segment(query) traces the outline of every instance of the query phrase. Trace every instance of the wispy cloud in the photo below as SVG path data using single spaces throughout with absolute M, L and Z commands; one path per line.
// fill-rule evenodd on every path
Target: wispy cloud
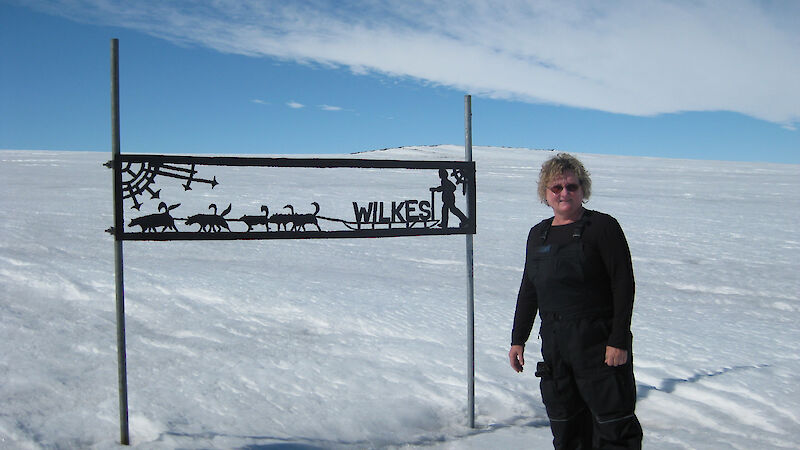
M 218 0 L 212 3 L 104 0 L 30 0 L 33 7 L 76 20 L 132 28 L 170 41 L 200 45 L 224 52 L 349 68 L 355 73 L 379 73 L 391 76 L 409 77 L 487 97 L 549 103 L 635 115 L 648 115 L 686 111 L 723 110 L 737 112 L 792 127 L 800 122 L 800 27 L 795 26 L 800 13 L 800 2 L 745 0 L 624 0 L 613 2 L 541 0 L 525 1 L 448 0 L 400 2 L 355 1 L 344 4 L 332 0 L 277 2 L 254 0 Z
M 267 105 L 268 103 L 266 101 L 259 99 L 252 99 L 251 102 L 254 103 L 263 105 Z
M 305 107 L 305 105 L 294 101 L 290 101 L 286 103 L 287 106 L 293 109 L 300 109 Z
M 342 111 L 343 109 L 342 107 L 323 104 L 318 106 L 318 107 L 324 111 Z

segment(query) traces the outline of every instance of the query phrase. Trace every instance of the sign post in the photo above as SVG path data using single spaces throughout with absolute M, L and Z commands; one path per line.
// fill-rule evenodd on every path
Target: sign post
M 122 238 L 123 224 L 122 193 L 122 181 L 120 154 L 119 79 L 118 39 L 111 39 L 111 94 L 112 158 L 111 162 L 113 169 L 114 216 L 115 272 L 118 369 L 120 424 L 120 440 L 122 445 L 129 445 L 127 382 L 125 330 L 124 286 L 123 269 L 123 242 Z
M 474 376 L 475 372 L 474 331 L 474 278 L 473 249 L 473 234 L 466 234 L 466 241 L 467 296 L 468 336 L 468 416 L 470 428 L 475 428 L 475 405 L 474 401 L 475 393 Z M 468 163 L 472 163 L 472 135 L 471 112 L 471 95 L 465 95 L 465 159 Z M 469 203 L 469 217 L 475 217 L 475 203 Z

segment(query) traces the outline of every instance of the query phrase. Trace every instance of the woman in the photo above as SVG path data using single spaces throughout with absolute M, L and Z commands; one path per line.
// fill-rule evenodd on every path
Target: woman
M 552 208 L 554 216 L 539 223 L 530 230 L 527 242 L 525 269 L 517 301 L 509 360 L 514 371 L 523 372 L 524 350 L 538 310 L 541 320 L 540 336 L 543 361 L 537 364 L 536 376 L 540 378 L 541 395 L 547 411 L 556 449 L 623 448 L 641 448 L 642 430 L 635 413 L 636 391 L 632 363 L 630 326 L 634 295 L 634 281 L 630 252 L 621 227 L 612 216 L 583 208 L 591 193 L 591 178 L 581 162 L 569 154 L 560 153 L 542 164 L 538 185 L 538 194 L 541 201 Z

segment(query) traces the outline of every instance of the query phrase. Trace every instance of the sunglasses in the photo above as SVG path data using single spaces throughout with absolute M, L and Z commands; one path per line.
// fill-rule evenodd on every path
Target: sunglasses
M 569 184 L 565 185 L 554 185 L 549 187 L 548 189 L 555 194 L 560 194 L 564 188 L 565 190 L 566 188 L 567 192 L 575 192 L 579 189 L 580 185 L 578 184 Z

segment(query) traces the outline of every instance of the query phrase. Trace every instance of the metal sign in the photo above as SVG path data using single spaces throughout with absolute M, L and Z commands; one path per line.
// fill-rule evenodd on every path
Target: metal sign
M 115 206 L 124 213 L 122 226 L 116 225 L 108 230 L 121 240 L 211 240 L 349 238 L 466 234 L 475 234 L 475 164 L 471 161 L 414 161 L 359 159 L 319 159 L 240 157 L 210 157 L 167 155 L 125 154 L 106 164 L 119 171 Z M 342 198 L 319 182 L 320 173 L 309 173 L 310 169 L 336 171 L 323 179 L 343 179 L 364 187 L 358 198 Z M 368 190 L 386 178 L 387 172 L 391 173 L 390 185 L 395 193 L 399 183 L 404 191 L 389 198 L 380 198 Z M 290 189 L 278 189 L 284 180 L 301 177 L 277 172 L 290 169 L 304 169 L 303 178 L 315 181 L 314 186 L 302 185 L 302 180 Z M 325 200 L 316 198 L 320 189 L 326 191 Z M 259 185 L 259 192 L 246 192 Z M 384 171 L 358 169 L 396 169 Z M 242 181 L 252 176 L 256 181 Z

